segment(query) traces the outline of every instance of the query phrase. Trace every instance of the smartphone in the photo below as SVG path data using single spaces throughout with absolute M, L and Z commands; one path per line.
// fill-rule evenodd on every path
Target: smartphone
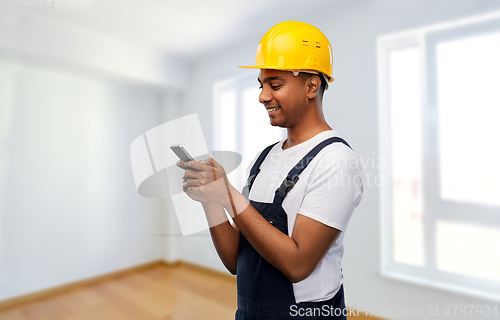
M 173 144 L 175 145 L 171 145 L 170 147 L 174 153 L 178 156 L 180 160 L 187 161 L 195 161 L 193 157 L 186 151 L 182 145 L 178 144 Z

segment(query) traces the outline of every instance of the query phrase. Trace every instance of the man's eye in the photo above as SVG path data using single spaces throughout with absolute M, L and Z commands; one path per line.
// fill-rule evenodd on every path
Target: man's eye
M 272 87 L 272 89 L 276 89 L 275 90 L 280 88 L 282 86 L 280 85 L 275 85 L 270 87 Z
M 259 89 L 262 89 L 264 87 L 260 86 L 259 85 Z

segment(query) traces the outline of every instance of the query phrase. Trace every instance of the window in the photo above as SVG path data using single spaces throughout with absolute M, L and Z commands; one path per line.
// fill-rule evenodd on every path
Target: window
M 241 77 L 218 82 L 214 86 L 214 150 L 227 151 L 233 151 L 242 155 L 242 162 L 239 167 L 228 175 L 228 177 L 234 187 L 241 191 L 247 180 L 246 172 L 247 168 L 254 159 L 256 155 L 269 145 L 285 138 L 286 134 L 286 130 L 282 128 L 270 126 L 270 121 L 265 108 L 259 101 L 260 90 L 256 74 L 251 73 L 250 76 Z
M 388 182 L 381 189 L 382 235 L 382 275 L 492 299 L 500 300 L 500 164 L 500 76 L 500 14 L 484 16 L 453 23 L 444 24 L 402 34 L 379 37 L 378 44 L 381 154 L 392 164 L 382 171 Z

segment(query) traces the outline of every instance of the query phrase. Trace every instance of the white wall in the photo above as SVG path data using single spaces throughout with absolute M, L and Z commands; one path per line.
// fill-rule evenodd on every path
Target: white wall
M 167 221 L 168 201 L 140 197 L 135 188 L 130 160 L 130 144 L 137 136 L 169 119 L 178 107 L 178 90 L 185 87 L 189 68 L 188 63 L 161 53 L 33 15 L 29 16 L 15 10 L 1 10 L 0 15 L 0 40 L 0 300 L 6 299 L 165 258 L 170 251 L 164 236 L 166 229 L 176 225 Z
M 136 192 L 131 169 L 129 150 L 130 142 L 142 133 L 159 123 L 161 93 L 150 89 L 69 74 L 52 69 L 38 68 L 0 60 L 1 133 L 0 138 L 1 155 L 0 162 L 0 300 L 161 259 L 162 239 L 151 235 L 161 233 L 159 204 L 157 200 L 142 198 Z
M 142 85 L 154 86 L 160 88 L 174 88 L 178 90 L 183 89 L 187 82 L 187 75 L 188 65 L 186 61 L 168 56 L 161 52 L 144 48 L 90 31 L 36 15 L 27 15 L 22 11 L 3 9 L 0 13 L 0 26 L 5 32 L 0 33 L 0 56 L 25 62 L 35 60 L 42 60 L 45 66 L 55 68 L 65 68 L 68 72 L 91 75 L 109 80 L 126 81 Z
M 377 75 L 376 36 L 500 9 L 500 1 L 460 0 L 389 0 L 384 1 L 336 1 L 330 8 L 313 16 L 289 17 L 289 20 L 300 20 L 314 24 L 326 34 L 332 44 L 335 55 L 335 81 L 325 94 L 324 103 L 325 116 L 330 125 L 346 138 L 360 157 L 366 161 L 378 158 Z M 439 305 L 442 311 L 446 305 L 478 305 L 492 302 L 382 278 L 379 276 L 380 266 L 380 234 L 379 189 L 373 185 L 373 176 L 379 174 L 376 167 L 368 166 L 364 172 L 372 175 L 372 186 L 366 185 L 364 199 L 354 213 L 345 237 L 345 252 L 343 264 L 347 305 L 360 308 L 391 308 L 395 313 L 398 308 L 421 307 L 427 312 L 429 305 Z M 193 66 L 192 81 L 186 94 L 182 114 L 199 113 L 208 143 L 212 144 L 211 125 L 212 86 L 216 81 L 252 72 L 257 76 L 259 72 L 239 69 L 235 66 L 253 63 L 256 48 L 262 34 L 250 39 L 246 39 L 199 60 Z M 223 270 L 223 266 L 216 257 L 209 237 L 175 238 L 182 259 Z M 269 28 L 280 21 L 261 21 Z M 412 317 L 391 316 L 391 319 L 412 319 Z M 435 319 L 448 318 L 442 313 Z M 483 319 L 494 319 L 492 315 Z

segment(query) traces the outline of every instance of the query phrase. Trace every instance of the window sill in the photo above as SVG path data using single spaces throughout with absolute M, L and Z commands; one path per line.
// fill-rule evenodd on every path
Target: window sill
M 457 284 L 453 284 L 448 282 L 431 280 L 422 277 L 409 275 L 405 273 L 395 271 L 383 270 L 378 275 L 383 278 L 400 282 L 407 283 L 427 288 L 435 289 L 444 292 L 457 294 L 468 297 L 472 297 L 480 299 L 487 300 L 494 302 L 500 302 L 500 294 L 496 292 L 488 291 Z

